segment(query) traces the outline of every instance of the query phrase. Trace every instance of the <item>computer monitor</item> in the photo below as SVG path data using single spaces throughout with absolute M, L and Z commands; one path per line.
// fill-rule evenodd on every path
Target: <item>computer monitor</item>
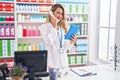
M 29 73 L 29 77 L 33 77 L 31 78 L 35 77 L 34 73 L 39 72 L 46 72 L 47 70 L 47 50 L 43 50 L 39 51 L 15 51 L 15 55 L 14 59 L 16 64 L 22 63 L 22 65 L 28 68 L 28 71 L 27 72 Z M 35 80 L 33 79 L 28 79 L 31 80 Z

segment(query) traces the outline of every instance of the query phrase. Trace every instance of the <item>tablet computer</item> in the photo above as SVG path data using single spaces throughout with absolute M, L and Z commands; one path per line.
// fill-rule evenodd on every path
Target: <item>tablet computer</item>
M 77 33 L 80 27 L 77 25 L 71 25 L 70 29 L 69 30 L 65 36 L 65 40 L 66 39 L 70 40 L 72 35 Z

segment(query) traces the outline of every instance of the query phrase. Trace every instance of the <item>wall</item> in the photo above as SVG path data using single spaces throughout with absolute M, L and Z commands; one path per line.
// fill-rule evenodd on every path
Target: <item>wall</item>
M 90 34 L 89 37 L 89 61 L 95 61 L 95 60 L 97 57 L 97 28 L 98 18 L 98 14 L 99 14 L 97 10 L 99 10 L 98 7 L 99 9 L 98 4 L 98 0 L 90 0 L 90 23 L 89 27 L 90 25 L 89 30 L 90 30 L 89 33 Z
M 120 49 L 120 5 L 117 5 L 117 13 L 116 26 L 116 35 L 115 38 L 116 36 L 115 41 L 116 43 L 119 47 Z M 118 0 L 117 4 L 120 3 L 120 0 Z

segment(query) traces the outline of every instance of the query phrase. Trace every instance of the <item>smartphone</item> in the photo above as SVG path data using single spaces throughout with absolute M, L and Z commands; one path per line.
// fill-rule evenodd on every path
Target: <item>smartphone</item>
M 50 16 L 51 16 L 57 19 L 57 24 L 59 21 L 54 15 L 52 11 L 49 12 Z

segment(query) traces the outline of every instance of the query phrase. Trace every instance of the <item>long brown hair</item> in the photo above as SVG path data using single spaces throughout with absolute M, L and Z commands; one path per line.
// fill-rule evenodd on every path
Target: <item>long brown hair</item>
M 60 27 L 61 25 L 63 29 L 66 34 L 68 30 L 68 25 L 66 19 L 65 11 L 62 5 L 58 4 L 54 4 L 51 8 L 50 10 L 53 12 L 58 8 L 61 8 L 63 11 L 63 15 L 62 19 L 58 24 Z M 50 22 L 50 16 L 49 13 L 46 21 L 46 22 Z

